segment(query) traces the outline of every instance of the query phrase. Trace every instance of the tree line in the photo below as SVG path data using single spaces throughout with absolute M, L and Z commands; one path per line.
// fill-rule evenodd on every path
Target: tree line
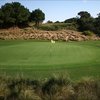
M 29 9 L 26 8 L 18 2 L 14 2 L 10 3 L 6 3 L 5 5 L 1 6 L 0 11 L 0 27 L 5 27 L 20 26 L 24 26 L 28 25 L 28 22 L 33 21 L 34 21 L 36 26 L 39 26 L 39 23 L 43 21 L 45 18 L 45 14 L 41 11 L 43 10 L 37 9 L 33 11 L 31 12 L 30 13 Z
M 6 3 L 5 5 L 1 6 L 0 11 L 0 28 L 10 27 L 15 26 L 24 26 L 28 25 L 28 22 L 35 22 L 35 26 L 38 27 L 40 23 L 42 23 L 45 19 L 45 15 L 43 11 L 39 9 L 35 9 L 34 11 L 30 12 L 29 9 L 26 8 L 18 2 L 14 2 L 10 3 Z M 99 35 L 100 37 L 100 12 L 96 18 L 93 18 L 89 12 L 85 11 L 82 11 L 78 13 L 78 17 L 71 18 L 64 21 L 63 23 L 72 23 L 78 26 L 77 29 L 80 31 L 89 31 L 94 32 L 94 33 Z M 48 23 L 52 23 L 52 21 L 48 21 Z M 58 20 L 57 22 L 59 22 Z
M 93 32 L 98 35 L 100 36 L 100 14 L 99 12 L 98 17 L 94 18 L 93 18 L 89 12 L 85 11 L 82 11 L 78 13 L 78 17 L 71 18 L 64 21 L 64 23 L 73 23 L 77 25 L 78 25 L 78 30 L 81 31 L 89 31 Z

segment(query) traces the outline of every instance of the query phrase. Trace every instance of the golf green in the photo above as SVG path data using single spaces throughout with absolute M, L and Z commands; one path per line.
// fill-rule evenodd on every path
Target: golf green
M 5 41 L 0 41 L 0 74 L 6 73 L 6 74 L 15 76 L 16 75 L 20 74 L 24 76 L 24 77 L 37 78 L 43 78 L 51 76 L 54 73 L 69 73 L 72 78 L 77 79 L 81 77 L 91 76 L 96 77 L 100 77 L 100 41 L 92 41 L 74 42 L 60 42 L 52 43 L 49 41 L 37 41 L 27 40 L 29 41 L 21 40 L 7 40 Z

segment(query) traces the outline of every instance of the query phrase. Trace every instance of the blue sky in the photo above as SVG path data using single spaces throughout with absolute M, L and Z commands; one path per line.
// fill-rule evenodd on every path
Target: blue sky
M 44 12 L 46 17 L 45 21 L 51 20 L 52 21 L 64 21 L 64 20 L 69 18 L 76 17 L 78 12 L 83 11 L 87 11 L 94 17 L 96 17 L 99 12 L 100 14 L 100 0 L 0 0 L 0 8 L 2 4 L 3 5 L 8 2 L 12 2 L 16 1 L 19 2 L 26 7 L 31 11 L 36 9 L 39 8 Z

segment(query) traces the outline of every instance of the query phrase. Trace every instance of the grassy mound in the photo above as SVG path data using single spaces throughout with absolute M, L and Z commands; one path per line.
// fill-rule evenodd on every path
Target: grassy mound
M 100 76 L 100 41 L 96 41 L 78 42 L 57 42 L 54 44 L 53 45 L 50 41 L 48 42 L 25 41 L 15 41 L 9 40 L 11 41 L 0 41 L 0 72 L 1 74 L 5 72 L 8 74 L 13 75 L 22 74 L 26 77 L 36 78 L 47 77 L 48 77 L 54 73 L 62 73 L 66 72 L 70 73 L 72 78 L 77 79 L 83 76 L 93 76 L 97 77 Z

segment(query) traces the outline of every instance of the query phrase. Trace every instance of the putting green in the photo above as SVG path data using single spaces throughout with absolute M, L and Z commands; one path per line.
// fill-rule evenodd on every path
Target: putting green
M 78 42 L 57 42 L 54 44 L 50 43 L 52 42 L 30 41 L 13 41 L 9 40 L 11 41 L 0 41 L 0 73 L 6 72 L 8 74 L 13 74 L 15 75 L 19 73 L 23 73 L 25 77 L 26 76 L 31 77 L 29 76 L 40 77 L 44 77 L 49 76 L 53 73 L 62 73 L 66 72 L 70 73 L 73 78 L 75 78 L 83 76 L 99 76 L 100 71 L 100 41 L 96 41 Z

